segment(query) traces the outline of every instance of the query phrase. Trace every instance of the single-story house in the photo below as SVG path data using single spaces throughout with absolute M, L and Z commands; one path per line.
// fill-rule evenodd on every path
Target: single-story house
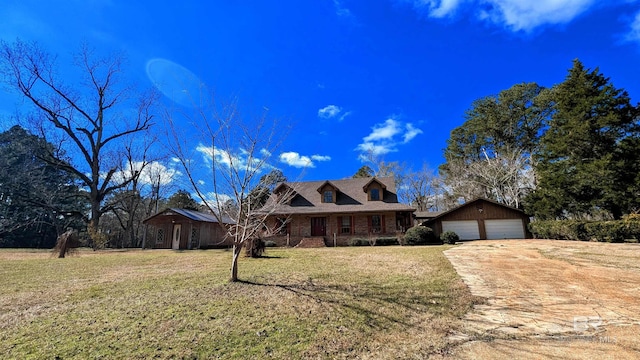
M 340 180 L 330 180 L 299 182 L 287 182 L 279 184 L 275 189 L 266 206 L 270 213 L 266 220 L 267 232 L 265 239 L 273 241 L 280 246 L 294 246 L 308 244 L 335 246 L 346 246 L 352 238 L 370 239 L 386 237 L 394 237 L 411 227 L 413 222 L 412 215 L 415 209 L 398 202 L 395 186 L 394 178 L 390 177 L 356 178 Z
M 232 242 L 226 238 L 226 232 L 223 227 L 219 224 L 218 219 L 212 214 L 190 210 L 174 208 L 169 208 L 158 213 L 144 220 L 143 223 L 152 227 L 150 234 L 154 234 L 152 238 L 145 241 L 151 248 L 182 249 L 191 249 L 225 247 L 231 246 Z M 222 220 L 227 224 L 232 224 L 233 221 L 226 218 Z
M 423 222 L 422 225 L 432 228 L 437 236 L 446 231 L 453 231 L 463 240 L 490 239 L 522 239 L 531 237 L 528 231 L 527 226 L 529 222 L 529 218 L 522 210 L 501 204 L 495 201 L 482 198 L 478 198 L 442 213 L 434 217 Z

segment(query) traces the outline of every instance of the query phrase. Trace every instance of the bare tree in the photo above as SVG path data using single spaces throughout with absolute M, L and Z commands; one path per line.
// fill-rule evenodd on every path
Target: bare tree
M 393 177 L 397 187 L 402 183 L 405 170 L 408 166 L 406 164 L 395 161 L 388 162 L 384 160 L 383 156 L 370 149 L 365 155 L 361 155 L 360 159 L 364 162 L 371 164 L 371 167 L 366 165 L 362 167 L 354 177 L 362 177 L 369 171 L 373 173 L 373 176 L 380 177 Z
M 520 207 L 523 199 L 535 186 L 535 180 L 530 157 L 525 155 L 522 151 L 505 149 L 498 153 L 489 152 L 483 149 L 481 159 L 470 163 L 456 162 L 449 162 L 447 170 L 446 183 L 451 193 L 468 201 L 480 196 L 492 199 L 504 204 L 515 207 Z
M 422 168 L 417 171 L 410 170 L 403 175 L 401 184 L 398 189 L 398 194 L 401 202 L 406 203 L 414 207 L 419 211 L 440 211 L 443 205 L 442 202 L 443 191 L 440 178 L 435 174 L 433 170 L 429 168 L 427 164 L 423 164 Z
M 121 235 L 121 247 L 140 246 L 141 237 L 140 232 L 143 220 L 155 211 L 153 204 L 157 203 L 157 197 L 156 188 L 159 192 L 161 182 L 171 181 L 176 170 L 168 169 L 159 162 L 160 156 L 153 156 L 153 146 L 156 142 L 156 138 L 150 137 L 146 139 L 131 141 L 124 145 L 124 154 L 125 161 L 118 172 L 114 174 L 114 181 L 123 183 L 131 179 L 126 186 L 115 192 L 107 199 L 104 209 L 110 211 L 119 226 L 118 231 Z
M 74 158 L 75 163 L 61 161 L 52 154 L 52 164 L 77 177 L 88 190 L 87 194 L 91 207 L 89 223 L 89 230 L 95 243 L 99 241 L 99 219 L 108 209 L 103 208 L 103 202 L 108 195 L 127 186 L 134 178 L 114 182 L 114 176 L 121 164 L 121 142 L 131 136 L 142 136 L 152 125 L 152 107 L 156 98 L 155 93 L 147 93 L 135 99 L 130 88 L 120 85 L 120 77 L 123 58 L 119 54 L 100 59 L 86 46 L 82 46 L 74 61 L 74 66 L 82 78 L 77 83 L 67 84 L 61 79 L 55 59 L 35 43 L 26 43 L 19 40 L 12 44 L 0 42 L 0 72 L 4 81 L 17 91 L 34 106 L 36 125 L 41 135 L 65 148 L 68 154 Z
M 220 225 L 225 229 L 227 238 L 233 242 L 233 252 L 230 282 L 238 281 L 238 261 L 243 247 L 254 239 L 258 238 L 264 229 L 266 218 L 272 215 L 277 206 L 289 200 L 294 190 L 288 187 L 276 200 L 264 204 L 255 201 L 251 193 L 260 183 L 261 174 L 272 169 L 268 161 L 285 136 L 287 130 L 277 122 L 268 119 L 266 112 L 253 121 L 244 122 L 237 108 L 237 102 L 232 102 L 226 106 L 210 110 L 211 116 L 202 108 L 195 116 L 187 116 L 200 135 L 200 143 L 193 149 L 193 136 L 184 136 L 176 124 L 185 122 L 176 119 L 186 114 L 168 113 L 167 117 L 171 131 L 171 148 L 175 157 L 179 160 L 194 191 L 200 199 L 216 217 Z M 204 175 L 199 171 L 204 167 L 196 160 L 203 156 L 207 159 L 210 172 L 206 182 L 200 177 Z

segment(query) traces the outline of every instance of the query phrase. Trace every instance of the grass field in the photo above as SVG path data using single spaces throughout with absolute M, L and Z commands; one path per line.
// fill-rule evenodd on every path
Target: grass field
M 358 247 L 311 249 L 269 249 L 266 259 L 240 259 L 240 283 L 227 283 L 232 252 L 221 250 L 194 251 L 144 250 L 95 252 L 83 250 L 74 256 L 59 260 L 45 251 L 0 250 L 0 353 L 5 358 L 27 359 L 114 358 L 340 358 L 424 358 L 430 355 L 447 354 L 453 346 L 446 338 L 461 326 L 461 316 L 471 308 L 474 299 L 442 253 L 446 246 L 428 247 Z

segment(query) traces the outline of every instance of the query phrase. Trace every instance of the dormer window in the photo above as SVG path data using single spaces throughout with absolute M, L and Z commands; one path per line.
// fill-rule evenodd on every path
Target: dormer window
M 339 189 L 335 185 L 328 181 L 326 181 L 316 190 L 320 194 L 322 203 L 336 203 L 336 200 Z
M 327 191 L 324 191 L 324 195 L 323 202 L 326 203 L 333 203 L 333 191 L 329 190 L 325 190 Z
M 367 195 L 368 201 L 382 201 L 384 192 L 386 189 L 386 185 L 379 180 L 374 177 L 368 183 L 363 186 L 363 190 Z

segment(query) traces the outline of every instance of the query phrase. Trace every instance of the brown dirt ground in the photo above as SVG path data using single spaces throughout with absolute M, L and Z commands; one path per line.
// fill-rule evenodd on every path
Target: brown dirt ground
M 622 244 L 545 240 L 503 240 L 468 242 L 446 251 L 445 254 L 474 295 L 486 298 L 486 302 L 475 307 L 466 317 L 464 331 L 449 338 L 460 345 L 454 349 L 452 358 L 479 359 L 534 359 L 553 358 L 576 359 L 640 359 L 640 244 Z

